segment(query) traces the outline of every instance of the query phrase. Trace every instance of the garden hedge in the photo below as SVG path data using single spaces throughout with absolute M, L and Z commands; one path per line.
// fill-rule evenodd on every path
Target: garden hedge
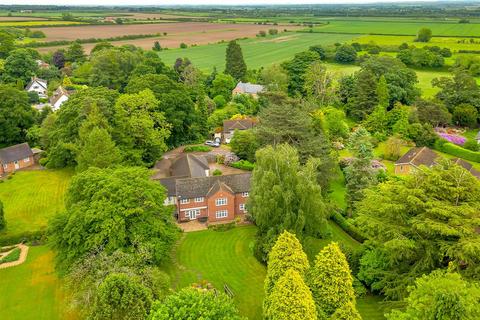
M 363 236 L 359 230 L 342 216 L 341 213 L 335 211 L 331 216 L 331 219 L 337 223 L 341 228 L 353 238 L 361 243 L 362 243 L 366 240 L 367 240 L 365 236 Z
M 458 157 L 462 159 L 480 163 L 480 152 L 477 152 L 466 149 L 462 147 L 449 142 L 443 143 L 438 141 L 435 145 L 435 149 L 448 154 Z

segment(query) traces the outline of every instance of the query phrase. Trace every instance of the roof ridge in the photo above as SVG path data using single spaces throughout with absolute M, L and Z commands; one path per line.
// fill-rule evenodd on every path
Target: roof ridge
M 426 147 L 424 146 L 425 147 L 421 147 L 419 152 L 416 154 L 415 155 L 409 162 L 413 164 L 413 161 L 424 151 Z

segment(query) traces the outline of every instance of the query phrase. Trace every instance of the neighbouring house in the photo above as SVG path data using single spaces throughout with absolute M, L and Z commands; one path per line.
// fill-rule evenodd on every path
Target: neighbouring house
M 406 174 L 410 174 L 421 166 L 431 167 L 436 164 L 436 160 L 438 156 L 434 151 L 426 147 L 415 147 L 412 148 L 398 160 L 396 161 L 395 166 L 395 174 L 399 175 Z
M 480 171 L 478 171 L 475 169 L 474 169 L 472 164 L 462 159 L 458 158 L 455 158 L 450 161 L 452 161 L 456 164 L 462 167 L 469 172 L 474 176 L 480 179 Z
M 42 69 L 46 69 L 50 67 L 50 65 L 46 62 L 42 60 L 38 59 L 37 58 L 36 62 L 39 68 Z
M 253 119 L 247 118 L 246 119 L 230 120 L 223 120 L 222 141 L 225 143 L 230 143 L 231 139 L 232 138 L 235 131 L 236 130 L 240 130 L 238 131 L 252 129 L 256 124 L 256 123 Z
M 61 86 L 59 86 L 53 93 L 49 101 L 53 111 L 55 111 L 59 110 L 63 103 L 67 101 L 69 99 L 70 93 L 70 92 L 65 89 Z
M 47 98 L 47 90 L 48 92 L 47 86 L 47 82 L 46 80 L 35 77 L 33 77 L 31 81 L 27 86 L 25 90 L 28 92 L 36 92 L 40 98 Z
M 236 87 L 232 90 L 232 95 L 247 94 L 252 96 L 256 98 L 260 92 L 261 93 L 264 89 L 264 86 L 256 84 L 247 83 L 239 82 Z
M 156 168 L 160 170 L 152 179 L 157 180 L 167 189 L 167 198 L 164 205 L 176 205 L 176 216 L 179 222 L 184 222 L 199 219 L 211 223 L 229 222 L 234 220 L 238 217 L 243 217 L 246 212 L 245 204 L 249 194 L 251 173 L 232 174 L 220 176 L 210 176 L 209 161 L 214 161 L 214 159 L 206 159 L 208 157 L 189 154 L 183 154 L 174 159 L 165 159 L 158 162 Z
M 34 158 L 35 154 L 34 153 L 27 143 L 23 143 L 1 149 L 0 150 L 0 175 L 16 171 L 16 170 L 32 166 L 35 163 Z M 34 149 L 38 154 L 42 151 L 38 149 Z

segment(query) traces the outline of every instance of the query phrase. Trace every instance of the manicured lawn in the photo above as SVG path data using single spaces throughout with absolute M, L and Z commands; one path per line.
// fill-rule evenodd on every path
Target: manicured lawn
M 187 233 L 181 241 L 176 251 L 176 262 L 168 268 L 172 278 L 173 286 L 177 289 L 188 286 L 193 283 L 205 280 L 211 283 L 222 292 L 224 284 L 228 285 L 235 294 L 235 301 L 241 313 L 251 320 L 260 319 L 262 314 L 263 287 L 266 270 L 265 266 L 258 262 L 253 255 L 252 249 L 256 228 L 252 226 L 240 227 L 223 232 L 209 230 Z
M 0 200 L 4 203 L 5 216 L 7 223 L 7 228 L 5 232 L 0 233 L 0 238 L 4 235 L 10 236 L 22 233 L 40 230 L 46 227 L 48 220 L 56 213 L 64 209 L 64 195 L 70 180 L 73 173 L 71 170 L 38 170 L 34 171 L 18 171 L 12 178 L 0 183 Z
M 53 320 L 76 319 L 73 315 L 64 313 L 65 306 L 62 302 L 61 284 L 54 271 L 53 253 L 47 246 L 41 246 L 37 247 L 30 247 L 26 262 L 18 266 L 4 269 L 0 269 L 0 318 L 3 320 Z

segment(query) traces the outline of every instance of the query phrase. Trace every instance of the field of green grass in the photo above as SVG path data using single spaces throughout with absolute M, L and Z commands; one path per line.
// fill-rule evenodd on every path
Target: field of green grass
M 7 222 L 7 229 L 0 234 L 0 238 L 5 234 L 10 236 L 26 232 L 44 229 L 47 225 L 48 220 L 56 213 L 64 209 L 64 195 L 70 180 L 73 173 L 71 170 L 36 170 L 34 171 L 18 171 L 12 178 L 0 183 L 0 200 L 4 203 L 5 218 Z
M 473 23 L 467 24 L 461 24 L 457 22 L 421 21 L 408 21 L 394 20 L 390 21 L 384 20 L 365 20 L 331 19 L 328 24 L 313 27 L 314 32 L 329 33 L 345 33 L 368 34 L 403 35 L 416 35 L 419 29 L 425 27 L 430 28 L 434 36 L 458 36 L 462 37 L 479 36 L 480 32 L 480 24 Z
M 286 32 L 277 37 L 258 38 L 241 40 L 239 42 L 242 48 L 243 54 L 248 67 L 254 69 L 288 60 L 296 54 L 309 48 L 310 46 L 318 44 L 323 45 L 330 45 L 336 42 L 347 42 L 355 37 L 350 35 L 304 33 Z M 159 54 L 163 61 L 169 65 L 173 65 L 175 61 L 178 57 L 186 57 L 190 59 L 194 65 L 204 71 L 210 71 L 216 66 L 218 70 L 223 70 L 225 66 L 225 52 L 227 43 L 221 43 L 190 47 L 186 49 L 172 49 L 161 51 Z
M 4 269 L 0 269 L 0 319 L 5 320 L 72 320 L 76 318 L 73 315 L 65 313 L 64 306 L 62 302 L 63 297 L 61 288 L 61 284 L 54 271 L 53 252 L 46 246 L 40 246 L 36 247 L 30 247 L 26 262 L 18 266 Z

